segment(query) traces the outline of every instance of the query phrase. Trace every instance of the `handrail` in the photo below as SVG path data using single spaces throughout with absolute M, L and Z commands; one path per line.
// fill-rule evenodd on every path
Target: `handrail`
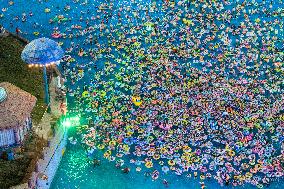
M 66 132 L 64 128 L 64 131 L 60 141 L 57 145 L 54 151 L 53 152 L 52 156 L 50 158 L 48 163 L 45 168 L 43 172 L 45 172 L 50 163 L 53 158 L 55 154 L 55 153 L 59 147 L 62 142 L 64 138 L 65 132 Z
M 28 42 L 30 41 L 18 35 L 11 32 L 6 29 L 5 29 L 7 33 L 15 38 L 16 38 L 22 42 L 22 43 L 26 44 L 30 43 Z

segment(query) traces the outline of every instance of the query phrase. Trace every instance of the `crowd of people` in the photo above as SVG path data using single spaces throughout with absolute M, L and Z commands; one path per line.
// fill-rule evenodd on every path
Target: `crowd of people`
M 105 158 L 116 163 L 120 167 L 126 160 L 135 165 L 138 172 L 152 170 L 151 175 L 153 181 L 170 171 L 177 175 L 184 175 L 188 177 L 198 177 L 202 180 L 214 178 L 222 185 L 241 185 L 248 183 L 261 188 L 269 184 L 272 180 L 283 177 L 284 132 L 283 95 L 283 67 L 284 53 L 283 39 L 284 10 L 282 1 L 205 1 L 169 0 L 148 2 L 133 0 L 126 4 L 110 1 L 92 6 L 92 2 L 76 0 L 65 6 L 64 11 L 49 20 L 49 24 L 54 27 L 50 35 L 64 47 L 67 53 L 62 64 L 62 69 L 67 80 L 68 111 L 80 113 L 84 118 L 95 121 L 95 127 L 88 127 L 84 129 L 78 129 L 82 142 L 87 148 L 87 153 L 95 149 L 102 150 Z M 76 12 L 76 6 L 86 6 L 85 11 Z M 26 14 L 24 21 L 28 23 L 29 18 Z M 131 170 L 124 168 L 123 172 L 127 173 Z M 70 17 L 76 13 L 77 19 Z M 47 7 L 45 12 L 53 11 Z
M 226 0 L 224 4 L 217 2 L 210 4 L 206 2 L 191 3 L 190 6 L 184 2 L 173 3 L 165 1 L 159 8 L 154 2 L 149 9 L 139 5 L 135 11 L 128 7 L 121 7 L 117 15 L 118 24 L 114 26 L 108 23 L 112 16 L 105 11 L 104 16 L 95 16 L 102 19 L 98 28 L 92 28 L 90 19 L 89 28 L 76 30 L 71 36 L 86 36 L 84 43 L 96 48 L 87 49 L 81 46 L 69 49 L 71 52 L 77 48 L 79 56 L 91 56 L 93 61 L 88 64 L 83 64 L 67 71 L 71 81 L 78 88 L 70 88 L 70 92 L 78 102 L 76 104 L 83 116 L 96 120 L 96 130 L 92 127 L 82 133 L 83 141 L 90 149 L 97 148 L 104 151 L 104 157 L 112 161 L 124 162 L 121 157 L 128 155 L 131 163 L 137 166 L 136 171 L 140 171 L 143 167 L 154 170 L 151 174 L 153 180 L 159 179 L 159 172 L 166 173 L 170 170 L 179 175 L 183 174 L 189 177 L 214 178 L 221 184 L 235 186 L 250 183 L 260 188 L 269 184 L 271 180 L 283 176 L 283 99 L 283 74 L 282 61 L 283 39 L 279 36 L 283 35 L 283 13 L 259 7 L 256 3 L 245 2 L 228 11 L 223 7 L 230 5 Z M 167 13 L 164 17 L 151 18 L 151 13 L 161 9 Z M 92 69 L 99 67 L 98 62 L 105 59 L 104 69 L 92 73 Z M 134 25 L 132 20 L 141 18 L 141 22 Z M 90 78 L 90 85 L 84 84 L 86 78 Z M 97 30 L 101 31 L 98 36 L 94 35 Z M 107 4 L 102 7 L 111 9 Z
M 65 69 L 74 87 L 69 92 L 77 101 L 76 105 L 83 116 L 96 120 L 96 130 L 92 127 L 82 132 L 82 142 L 91 149 L 96 148 L 104 151 L 104 157 L 119 164 L 125 161 L 123 156 L 128 155 L 131 163 L 137 165 L 136 172 L 145 169 L 152 169 L 151 176 L 153 180 L 159 179 L 159 172 L 165 173 L 171 171 L 178 175 L 184 175 L 204 179 L 215 178 L 220 184 L 237 186 L 249 183 L 260 188 L 269 184 L 272 179 L 283 177 L 283 101 L 281 96 L 283 92 L 282 46 L 283 40 L 279 34 L 283 34 L 283 23 L 281 13 L 273 12 L 249 2 L 245 2 L 230 10 L 223 9 L 230 3 L 225 1 L 225 4 L 216 2 L 211 4 L 197 2 L 190 5 L 180 2 L 176 4 L 165 2 L 159 7 L 153 2 L 149 9 L 138 5 L 135 11 L 128 7 L 120 7 L 117 16 L 106 12 L 95 17 L 102 20 L 98 28 L 92 27 L 91 20 L 86 21 L 89 26 L 85 30 L 77 26 L 66 36 L 74 37 L 85 36 L 84 43 L 93 47 L 88 49 L 74 43 L 70 50 L 77 52 L 79 56 L 90 56 L 93 61 L 87 64 L 78 64 L 71 69 Z M 151 18 L 151 13 L 162 9 L 167 13 L 164 17 Z M 116 16 L 118 21 L 115 27 L 107 22 Z M 141 18 L 141 23 L 133 24 L 137 18 Z M 102 70 L 98 62 L 105 60 Z M 102 8 L 113 10 L 106 3 Z M 90 78 L 90 85 L 86 84 L 86 78 Z M 93 73 L 93 67 L 100 69 Z M 98 30 L 100 35 L 94 35 Z M 259 19 L 260 13 L 264 16 Z

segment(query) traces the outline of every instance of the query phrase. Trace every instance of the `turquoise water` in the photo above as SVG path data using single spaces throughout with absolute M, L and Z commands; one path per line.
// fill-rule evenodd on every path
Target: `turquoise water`
M 94 168 L 92 162 L 88 158 L 84 149 L 78 144 L 74 145 L 68 144 L 67 148 L 52 184 L 50 188 L 62 188 L 71 189 L 75 188 L 90 189 L 145 189 L 143 188 L 151 189 L 166 188 L 162 183 L 162 179 L 166 179 L 169 183 L 169 188 L 181 189 L 190 188 L 200 188 L 200 180 L 183 176 L 177 176 L 173 174 L 164 175 L 161 171 L 159 180 L 153 182 L 150 177 L 144 176 L 145 171 L 150 171 L 143 167 L 141 172 L 135 172 L 135 166 L 129 163 L 130 159 L 126 159 L 125 166 L 129 166 L 131 170 L 129 174 L 123 174 L 120 169 L 115 168 L 114 162 L 109 162 L 103 158 L 99 151 L 95 153 L 96 158 L 101 159 L 102 165 Z M 7 0 L 0 0 L 0 8 L 8 8 L 1 11 L 4 17 L 0 18 L 0 23 L 5 26 L 8 30 L 14 32 L 16 27 L 19 27 L 22 33 L 20 35 L 30 40 L 40 37 L 50 37 L 55 27 L 62 32 L 68 33 L 66 28 L 79 23 L 83 28 L 87 25 L 84 19 L 89 18 L 93 15 L 97 15 L 93 12 L 94 7 L 105 1 L 73 1 L 69 0 L 61 1 L 54 1 L 16 0 L 14 6 L 9 6 Z M 69 80 L 71 74 L 66 76 L 68 80 L 66 84 L 68 88 L 74 89 L 78 86 L 88 85 L 92 75 L 96 72 L 93 68 L 88 76 L 87 73 L 83 80 L 73 83 Z M 54 39 L 63 43 L 62 46 L 65 50 L 70 47 L 71 41 L 75 42 L 75 45 L 87 49 L 91 46 L 87 44 L 83 44 L 84 38 L 78 38 L 69 39 Z M 114 12 L 111 14 L 115 15 L 119 12 L 118 8 L 122 5 L 130 5 L 134 10 L 137 5 L 129 1 L 118 0 L 114 2 Z M 60 14 L 71 20 L 67 22 L 48 24 L 49 20 Z M 76 58 L 76 62 L 80 65 L 91 61 L 91 57 L 78 57 L 77 52 L 70 55 Z M 206 184 L 207 188 L 222 188 L 216 181 L 206 179 Z M 267 188 L 283 188 L 283 182 L 275 181 Z M 159 12 L 150 13 L 155 19 L 161 16 L 164 16 L 168 13 L 160 11 Z M 252 21 L 258 17 L 269 21 L 274 17 L 267 18 L 263 18 L 263 15 L 255 15 L 250 18 Z M 272 9 L 275 10 L 283 5 L 276 2 L 272 3 Z M 152 1 L 140 0 L 140 4 L 147 6 Z M 103 64 L 106 60 L 103 58 L 98 61 L 100 69 L 104 66 Z M 232 20 L 233 23 L 238 23 L 245 20 L 242 16 L 241 18 Z M 117 18 L 113 17 L 108 23 L 117 24 Z M 23 22 L 21 21 L 23 13 L 27 14 L 27 21 Z M 237 188 L 256 188 L 250 185 L 244 185 Z M 102 37 L 100 42 L 103 44 L 107 43 L 106 37 Z M 70 109 L 79 105 L 75 103 L 69 103 Z M 225 8 L 232 9 L 237 1 L 229 1 L 235 3 Z M 266 5 L 259 5 L 268 8 L 270 5 L 270 1 L 266 1 Z M 134 19 L 133 24 L 139 23 L 142 19 Z M 73 98 L 68 95 L 68 101 L 73 102 Z M 70 5 L 71 9 L 64 11 L 67 5 Z M 93 24 L 99 24 L 100 21 L 94 20 Z M 50 13 L 45 13 L 46 8 L 50 9 Z M 278 35 L 283 37 L 283 32 L 279 32 Z M 275 45 L 284 46 L 275 41 Z M 69 67 L 77 68 L 76 64 Z M 80 21 L 80 16 L 83 16 L 83 21 Z M 33 12 L 30 17 L 29 12 Z M 124 24 L 128 20 L 123 20 Z M 39 32 L 36 36 L 34 32 Z M 100 34 L 97 31 L 96 35 Z
M 122 189 L 162 189 L 167 188 L 162 184 L 162 179 L 166 179 L 169 183 L 169 189 L 191 189 L 200 188 L 200 179 L 188 178 L 185 176 L 177 176 L 173 174 L 165 174 L 161 172 L 159 180 L 154 181 L 149 177 L 144 176 L 144 172 L 148 170 L 143 165 L 141 172 L 135 172 L 135 166 L 126 161 L 125 165 L 129 166 L 131 170 L 129 174 L 124 174 L 121 170 L 116 168 L 114 162 L 110 162 L 104 159 L 100 154 L 95 152 L 97 158 L 101 160 L 101 165 L 97 167 L 93 167 L 92 161 L 87 157 L 84 149 L 78 144 L 75 145 L 68 143 L 67 149 L 58 168 L 57 172 L 51 185 L 51 189 Z M 208 189 L 231 188 L 241 188 L 252 189 L 257 187 L 250 185 L 239 186 L 241 187 L 222 186 L 212 179 L 210 180 L 206 179 L 206 185 Z M 283 189 L 283 182 L 274 182 L 269 186 L 263 188 L 274 189 Z

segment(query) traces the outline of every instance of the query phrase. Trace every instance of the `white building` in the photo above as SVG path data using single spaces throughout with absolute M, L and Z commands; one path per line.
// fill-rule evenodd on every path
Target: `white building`
M 36 103 L 36 98 L 27 92 L 7 82 L 2 82 L 0 85 L 0 148 L 21 144 L 25 136 L 32 126 L 31 115 L 32 110 Z

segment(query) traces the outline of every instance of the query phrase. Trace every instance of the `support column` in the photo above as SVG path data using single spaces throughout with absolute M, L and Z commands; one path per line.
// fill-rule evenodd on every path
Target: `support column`
M 48 81 L 46 67 L 45 65 L 43 68 L 44 86 L 45 84 L 45 102 L 47 106 L 47 112 L 49 113 L 51 112 L 50 103 L 49 94 Z

